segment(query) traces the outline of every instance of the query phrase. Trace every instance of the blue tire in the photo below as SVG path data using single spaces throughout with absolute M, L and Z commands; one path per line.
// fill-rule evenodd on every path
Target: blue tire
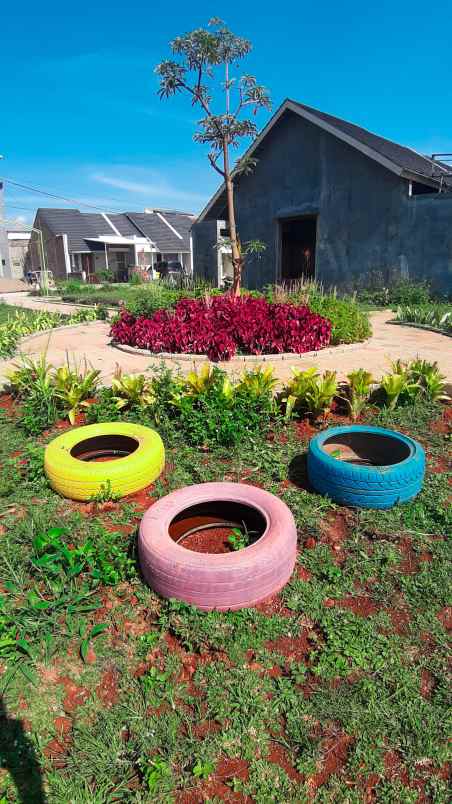
M 356 425 L 341 427 L 333 427 L 321 432 L 310 441 L 307 459 L 308 478 L 311 484 L 318 492 L 330 498 L 334 501 L 351 507 L 387 509 L 398 503 L 407 501 L 415 497 L 422 488 L 425 472 L 425 454 L 421 445 L 414 440 L 398 432 L 382 428 Z M 338 453 L 352 443 L 371 444 L 380 456 L 387 456 L 383 463 L 366 465 L 339 459 L 329 454 L 325 447 L 334 447 L 339 442 Z

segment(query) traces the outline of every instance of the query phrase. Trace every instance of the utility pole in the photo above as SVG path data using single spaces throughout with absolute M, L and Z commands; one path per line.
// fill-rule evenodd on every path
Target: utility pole
M 7 226 L 7 224 L 3 222 L 5 218 L 4 211 L 4 183 L 0 178 L 0 277 L 11 277 L 11 272 Z M 0 161 L 4 158 L 1 154 L 0 156 Z

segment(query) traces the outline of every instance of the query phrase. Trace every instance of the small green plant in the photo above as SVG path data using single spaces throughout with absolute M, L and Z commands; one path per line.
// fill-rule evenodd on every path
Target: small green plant
M 14 364 L 14 370 L 8 373 L 7 377 L 9 386 L 13 395 L 17 396 L 20 399 L 26 398 L 32 391 L 34 387 L 43 388 L 52 386 L 52 379 L 51 374 L 54 367 L 47 360 L 45 351 L 36 360 L 26 355 L 22 355 L 19 363 Z
M 249 395 L 258 398 L 264 397 L 273 394 L 275 388 L 278 382 L 273 373 L 273 369 L 270 367 L 264 369 L 260 366 L 253 370 L 249 370 L 244 372 L 235 388 L 237 392 L 244 392 Z
M 84 568 L 85 564 L 85 557 L 82 550 L 68 547 L 63 538 L 67 533 L 64 528 L 55 527 L 49 529 L 46 533 L 36 536 L 32 544 L 35 556 L 32 560 L 34 566 L 47 574 L 54 575 L 66 574 L 70 579 L 80 574 Z
M 25 431 L 31 435 L 37 434 L 54 424 L 57 418 L 57 400 L 51 374 L 53 367 L 47 362 L 45 353 L 35 360 L 27 356 L 23 356 L 20 363 L 16 365 L 14 370 L 8 377 L 11 392 L 18 397 L 22 404 L 20 421 Z
M 215 769 L 215 765 L 210 761 L 206 761 L 198 760 L 194 766 L 192 770 L 193 776 L 200 779 L 207 779 L 211 776 Z
M 234 552 L 246 548 L 250 543 L 250 534 L 244 525 L 243 529 L 237 527 L 233 529 L 231 533 L 228 537 L 228 543 L 232 545 Z
M 440 373 L 437 363 L 432 363 L 418 358 L 408 363 L 398 360 L 392 363 L 393 373 L 385 375 L 381 381 L 381 387 L 385 394 L 385 403 L 390 410 L 394 410 L 399 403 L 411 402 L 421 397 L 432 402 L 443 401 L 448 401 L 449 397 L 444 392 L 445 386 L 444 381 L 445 377 Z
M 359 369 L 346 375 L 349 383 L 342 387 L 344 393 L 344 397 L 348 407 L 352 421 L 356 421 L 361 414 L 368 400 L 374 380 L 371 373 L 363 369 Z
M 81 639 L 80 648 L 80 655 L 84 663 L 86 661 L 90 645 L 91 642 L 98 636 L 108 629 L 108 623 L 99 623 L 88 629 L 82 624 L 79 631 Z
M 335 371 L 325 371 L 321 376 L 315 368 L 304 370 L 292 369 L 294 377 L 283 389 L 281 400 L 285 405 L 286 410 L 285 414 L 286 419 L 290 419 L 293 413 L 306 413 L 312 416 L 314 420 L 328 413 L 332 402 L 337 391 L 337 376 Z
M 428 400 L 433 402 L 442 401 L 448 401 L 450 398 L 444 393 L 445 387 L 445 377 L 441 374 L 436 361 L 433 363 L 417 358 L 407 365 L 407 370 L 411 379 L 419 385 Z
M 70 367 L 68 356 L 67 359 L 67 364 L 55 370 L 52 379 L 55 389 L 55 394 L 71 424 L 74 425 L 76 416 L 80 409 L 89 405 L 87 401 L 93 397 L 97 390 L 100 371 L 92 369 L 89 371 L 86 359 L 83 368 L 75 362 L 73 368 Z
M 67 322 L 68 325 L 81 323 L 93 321 L 97 320 L 98 316 L 96 307 L 92 308 L 88 308 L 84 309 L 82 308 L 71 314 L 68 319 Z
M 147 786 L 148 791 L 155 794 L 167 791 L 171 786 L 172 772 L 170 764 L 162 758 L 154 758 L 144 772 L 144 780 Z
M 103 485 L 102 483 L 99 491 L 90 498 L 90 501 L 101 504 L 107 502 L 115 502 L 119 500 L 120 496 L 114 492 L 109 477 Z
M 153 405 L 155 401 L 155 394 L 152 388 L 151 381 L 143 375 L 124 375 L 118 365 L 112 382 L 111 389 L 113 393 L 113 400 L 118 410 L 133 407 L 145 407 Z
M 419 386 L 417 382 L 411 381 L 409 376 L 405 370 L 388 374 L 383 376 L 380 384 L 385 396 L 385 404 L 390 410 L 394 410 L 400 401 L 405 401 L 414 399 L 419 392 Z

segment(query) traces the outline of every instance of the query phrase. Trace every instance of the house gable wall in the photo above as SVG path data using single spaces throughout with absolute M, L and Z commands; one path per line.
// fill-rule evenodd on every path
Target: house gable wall
M 318 214 L 316 261 L 316 277 L 320 282 L 346 290 L 360 282 L 367 283 L 372 274 L 379 273 L 387 282 L 395 273 L 418 278 L 430 278 L 438 285 L 444 285 L 452 241 L 452 229 L 435 218 L 437 209 L 448 209 L 439 216 L 445 222 L 451 205 L 437 203 L 438 196 L 408 197 L 408 183 L 360 152 L 288 110 L 270 131 L 254 154 L 259 161 L 253 173 L 236 180 L 236 213 L 241 242 L 258 239 L 266 243 L 266 250 L 260 258 L 254 256 L 247 260 L 244 283 L 249 288 L 260 287 L 279 280 L 279 219 L 304 214 Z M 197 232 L 204 223 L 194 225 L 195 272 L 206 275 L 205 257 L 198 262 L 198 254 L 207 254 L 209 246 L 202 231 Z M 223 197 L 210 210 L 208 218 L 220 219 L 226 217 Z M 433 252 L 431 241 L 433 235 L 437 238 Z M 428 230 L 419 231 L 420 220 Z

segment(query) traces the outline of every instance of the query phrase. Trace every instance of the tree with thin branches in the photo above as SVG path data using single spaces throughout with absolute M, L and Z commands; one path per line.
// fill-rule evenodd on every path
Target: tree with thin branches
M 183 93 L 190 95 L 192 105 L 201 107 L 203 116 L 198 122 L 194 137 L 195 141 L 209 146 L 208 158 L 212 167 L 223 179 L 226 192 L 230 242 L 233 268 L 233 293 L 239 295 L 245 254 L 261 252 L 266 246 L 258 240 L 242 244 L 237 230 L 234 200 L 234 179 L 253 170 L 257 161 L 251 157 L 238 159 L 235 165 L 231 168 L 231 149 L 237 149 L 243 140 L 257 137 L 257 127 L 253 119 L 260 109 L 272 109 L 269 94 L 264 86 L 258 84 L 255 77 L 247 74 L 239 75 L 239 63 L 252 49 L 251 41 L 235 35 L 218 17 L 209 20 L 208 29 L 198 28 L 171 41 L 171 49 L 174 58 L 166 60 L 157 65 L 156 72 L 160 79 L 159 95 L 161 99 Z M 221 104 L 222 111 L 214 109 L 216 103 Z

